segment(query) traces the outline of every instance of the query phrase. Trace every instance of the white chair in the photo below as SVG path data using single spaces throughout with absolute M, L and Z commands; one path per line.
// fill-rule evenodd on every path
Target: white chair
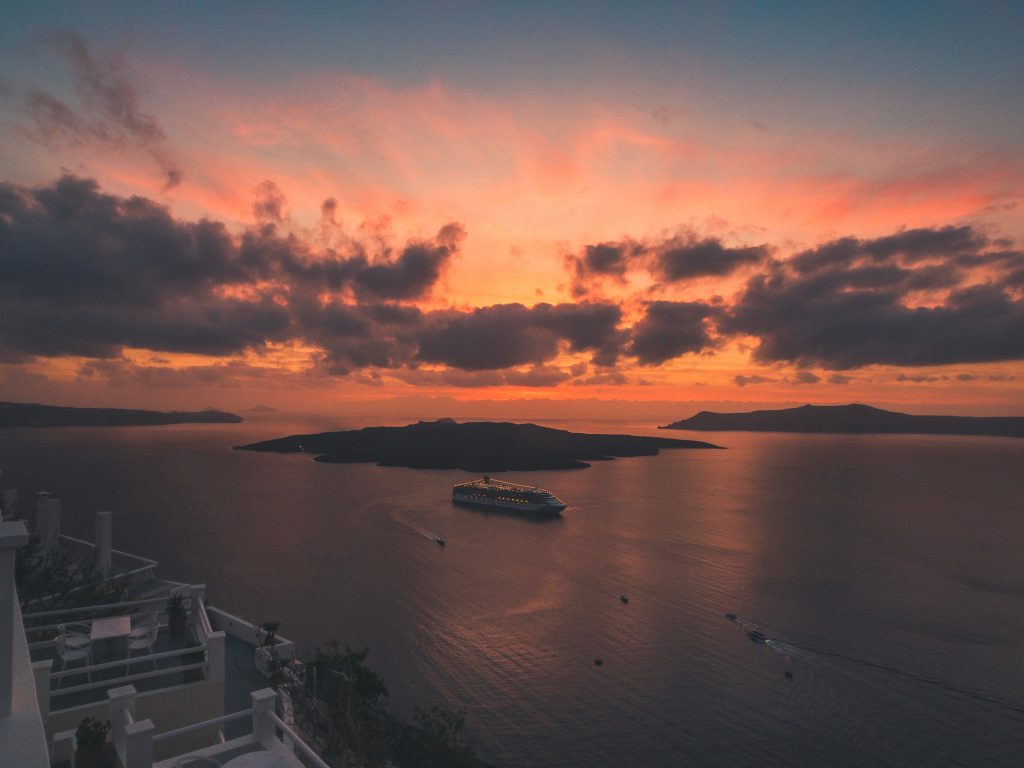
M 89 647 L 91 644 L 90 632 L 91 634 L 91 624 L 84 622 L 74 622 L 58 625 L 57 630 L 58 634 L 65 636 L 65 643 L 67 647 L 78 649 Z
M 128 641 L 144 638 L 149 635 L 153 628 L 158 622 L 158 615 L 155 611 L 150 613 L 142 614 L 132 622 L 132 629 L 128 636 Z
M 68 663 L 72 663 L 80 660 L 84 660 L 86 664 L 85 670 L 89 681 L 91 684 L 91 642 L 84 647 L 75 647 L 68 644 L 68 636 L 63 633 L 59 633 L 55 639 L 55 645 L 57 654 L 61 661 L 61 671 L 63 671 Z M 58 682 L 58 688 L 62 685 L 65 678 L 61 677 Z
M 152 656 L 152 648 L 156 641 L 159 631 L 159 625 L 155 623 L 147 629 L 146 633 L 138 637 L 133 638 L 129 636 L 127 643 L 128 663 L 126 670 L 126 674 L 130 667 L 133 652 L 137 650 L 147 652 Z M 158 668 L 155 659 L 151 659 L 154 671 Z

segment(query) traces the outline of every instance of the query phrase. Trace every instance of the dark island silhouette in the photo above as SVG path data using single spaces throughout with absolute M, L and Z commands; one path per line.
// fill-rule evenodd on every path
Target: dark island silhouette
M 244 419 L 234 414 L 213 410 L 194 412 L 170 412 L 109 408 L 80 408 L 24 403 L 0 402 L 0 427 L 55 427 L 82 426 L 97 427 L 144 426 L 192 423 L 240 423 Z
M 703 411 L 688 419 L 681 420 L 660 428 L 665 429 L 704 431 L 740 431 L 818 433 L 885 434 L 922 434 L 1024 437 L 1024 417 L 919 416 L 884 410 L 861 404 L 822 406 L 806 405 L 795 408 L 775 410 L 764 410 L 742 413 L 720 413 Z
M 582 434 L 530 424 L 483 422 L 457 423 L 449 418 L 433 422 L 420 422 L 402 427 L 374 427 L 356 430 L 292 436 L 235 447 L 240 450 L 317 454 L 316 461 L 335 463 L 375 463 L 379 465 L 424 469 L 461 469 L 473 473 L 586 468 L 590 461 L 604 461 L 619 457 L 654 456 L 662 449 L 720 448 L 707 442 L 608 434 Z

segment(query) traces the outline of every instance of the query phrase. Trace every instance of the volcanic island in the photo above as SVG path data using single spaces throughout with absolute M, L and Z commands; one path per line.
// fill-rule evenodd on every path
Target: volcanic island
M 588 468 L 591 462 L 627 457 L 656 456 L 662 450 L 685 449 L 721 449 L 716 445 L 700 441 L 612 434 L 586 434 L 539 426 L 531 423 L 489 422 L 456 422 L 450 418 L 436 421 L 423 421 L 401 427 L 370 427 L 362 429 L 290 436 L 234 447 L 238 450 L 290 453 L 302 452 L 315 454 L 315 461 L 333 463 L 375 463 L 380 466 L 404 467 L 419 469 L 459 469 L 474 473 Z

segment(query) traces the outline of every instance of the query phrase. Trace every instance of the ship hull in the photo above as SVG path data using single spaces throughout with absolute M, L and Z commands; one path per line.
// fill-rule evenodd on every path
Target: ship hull
M 528 514 L 546 516 L 559 517 L 565 506 L 555 506 L 546 504 L 525 502 L 521 503 L 496 499 L 453 496 L 453 503 L 481 508 L 497 508 L 516 511 Z

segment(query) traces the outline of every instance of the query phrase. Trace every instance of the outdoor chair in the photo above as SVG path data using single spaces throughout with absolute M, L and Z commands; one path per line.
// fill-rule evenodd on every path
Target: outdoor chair
M 60 631 L 55 639 L 55 646 L 57 654 L 61 661 L 61 666 L 60 671 L 64 670 L 67 664 L 81 660 L 85 661 L 88 680 L 91 684 L 91 643 L 87 643 L 84 647 L 80 646 L 76 647 L 69 645 L 68 636 Z M 58 682 L 58 688 L 62 685 L 65 678 L 61 677 Z
M 146 652 L 152 655 L 152 649 L 156 641 L 159 631 L 159 625 L 155 623 L 149 627 L 146 633 L 138 637 L 133 638 L 129 636 L 127 644 L 128 663 L 126 667 L 126 674 L 130 667 L 133 651 L 141 651 Z M 151 659 L 154 671 L 157 669 L 156 659 Z
M 137 619 L 133 620 L 132 629 L 128 636 L 128 641 L 145 638 L 151 632 L 153 627 L 157 625 L 158 621 L 158 615 L 155 611 L 150 613 L 140 614 Z
M 78 649 L 89 647 L 91 644 L 90 634 L 91 630 L 91 624 L 86 622 L 72 622 L 58 625 L 57 630 L 58 634 L 64 635 L 66 647 Z

